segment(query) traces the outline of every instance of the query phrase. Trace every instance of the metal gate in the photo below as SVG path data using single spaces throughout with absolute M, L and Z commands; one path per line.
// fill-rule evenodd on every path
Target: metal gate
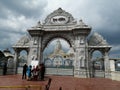
M 46 68 L 46 74 L 53 75 L 69 75 L 73 76 L 73 71 L 74 73 L 73 69 L 74 71 L 73 67 L 69 68 Z
M 92 71 L 93 77 L 105 77 L 104 62 L 102 60 L 100 61 L 93 61 L 92 64 L 93 64 L 92 67 Z
M 71 59 L 65 58 L 59 55 L 57 55 L 52 58 L 46 58 L 44 61 L 46 68 L 46 74 L 59 75 L 73 75 L 73 69 L 74 71 L 73 64 L 73 60 Z

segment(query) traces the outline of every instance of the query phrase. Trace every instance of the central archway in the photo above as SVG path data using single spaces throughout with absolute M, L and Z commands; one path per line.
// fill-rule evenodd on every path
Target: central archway
M 73 71 L 74 55 L 74 50 L 72 48 L 71 49 L 69 44 L 65 39 L 61 38 L 55 38 L 48 42 L 49 46 L 48 44 L 47 47 L 48 51 L 47 49 L 45 53 L 44 51 L 43 57 L 44 55 L 43 60 L 43 61 L 46 67 L 47 73 L 47 74 L 62 75 L 73 75 Z M 64 49 L 66 49 L 65 45 L 67 46 L 67 50 Z M 45 54 L 46 53 L 48 54 Z

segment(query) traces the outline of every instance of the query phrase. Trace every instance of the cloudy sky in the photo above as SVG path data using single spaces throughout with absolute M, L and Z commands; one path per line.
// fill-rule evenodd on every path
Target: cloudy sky
M 60 7 L 66 11 L 72 14 L 74 18 L 78 20 L 82 19 L 85 23 L 91 26 L 92 26 L 92 32 L 97 32 L 103 36 L 112 47 L 111 52 L 110 51 L 111 56 L 115 56 L 120 57 L 120 33 L 120 0 L 21 0 L 0 0 L 0 44 L 0 50 L 4 50 L 6 48 L 11 48 L 11 46 L 17 42 L 21 37 L 27 34 L 27 28 L 29 28 L 35 25 L 39 20 L 42 22 L 43 22 L 46 16 L 52 12 Z

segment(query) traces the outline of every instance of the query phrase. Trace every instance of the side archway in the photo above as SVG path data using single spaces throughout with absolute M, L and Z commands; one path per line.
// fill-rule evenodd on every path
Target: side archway
M 104 77 L 104 70 L 105 72 L 104 67 L 104 61 L 102 52 L 98 50 L 96 50 L 92 53 L 92 57 L 90 62 L 91 64 L 92 75 L 90 76 L 95 77 Z
M 47 74 L 52 74 L 50 73 L 57 75 L 55 74 L 63 75 L 61 74 L 68 75 L 73 75 L 73 64 L 74 60 L 70 50 L 70 46 L 69 44 L 65 39 L 61 38 L 53 38 L 52 40 L 47 43 L 48 44 L 44 51 L 45 51 L 43 57 L 43 62 L 44 62 L 46 66 Z M 65 45 L 68 46 L 66 50 L 66 48 Z M 70 73 L 65 72 L 67 71 Z M 54 73 L 53 71 L 54 69 Z M 59 69 L 59 73 L 58 71 Z

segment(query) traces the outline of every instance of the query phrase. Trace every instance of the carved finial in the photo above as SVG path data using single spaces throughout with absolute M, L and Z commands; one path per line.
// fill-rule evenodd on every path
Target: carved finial
M 41 28 L 42 26 L 40 21 L 38 21 L 36 26 L 32 27 L 33 28 Z
M 41 26 L 41 22 L 39 21 L 38 20 L 36 27 L 40 28 Z
M 37 24 L 40 25 L 41 25 L 41 22 L 39 20 Z
M 62 11 L 62 8 L 58 8 L 58 12 L 61 13 L 62 13 L 63 9 Z
M 79 21 L 79 25 L 82 26 L 87 26 L 83 21 L 81 18 Z
M 58 10 L 62 10 L 61 6 L 59 9 L 58 7 Z
M 80 22 L 83 22 L 82 18 L 81 20 L 80 18 Z

